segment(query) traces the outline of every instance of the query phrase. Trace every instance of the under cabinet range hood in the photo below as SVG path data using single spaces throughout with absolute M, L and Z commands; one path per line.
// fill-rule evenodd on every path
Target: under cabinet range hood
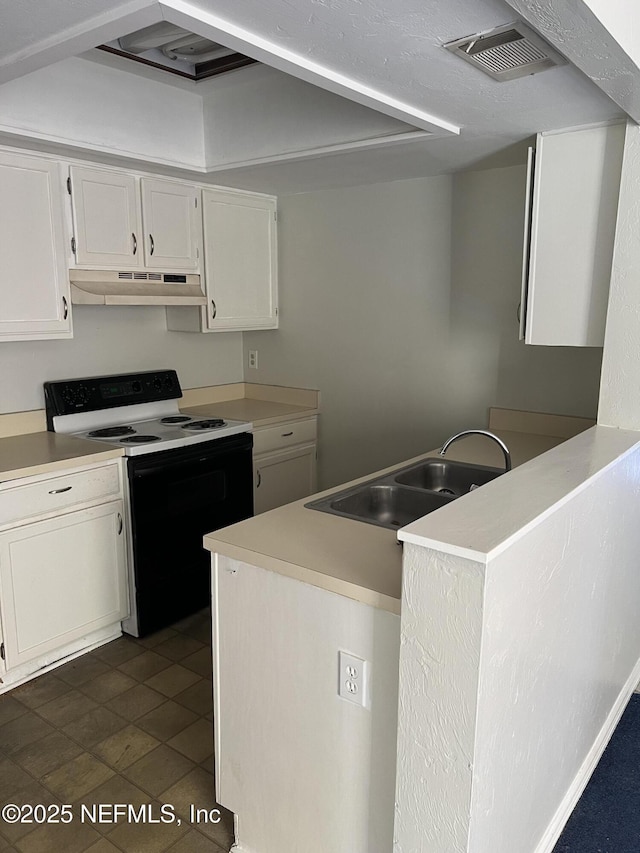
M 69 273 L 71 288 L 71 301 L 75 304 L 108 305 L 205 305 L 207 300 L 202 290 L 200 275 L 190 274 L 132 271 L 115 271 L 71 269 Z

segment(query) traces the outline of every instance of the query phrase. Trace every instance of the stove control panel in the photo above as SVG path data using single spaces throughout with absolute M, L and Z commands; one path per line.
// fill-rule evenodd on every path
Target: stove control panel
M 182 393 L 177 374 L 173 369 L 141 373 L 81 378 L 44 383 L 45 403 L 48 430 L 53 430 L 52 420 L 54 416 L 74 414 L 124 406 L 180 398 Z

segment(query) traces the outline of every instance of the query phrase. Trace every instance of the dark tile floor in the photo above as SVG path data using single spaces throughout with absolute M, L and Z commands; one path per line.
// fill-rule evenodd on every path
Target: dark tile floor
M 67 853 L 123 851 L 129 853 L 223 853 L 233 842 L 233 816 L 216 803 L 213 772 L 212 675 L 209 614 L 207 610 L 140 641 L 126 635 L 0 696 L 0 806 L 10 802 L 18 806 L 72 804 L 73 820 L 67 824 L 8 823 L 0 817 L 0 851 L 28 853 Z M 112 810 L 103 814 L 111 823 L 83 821 L 81 804 L 130 804 L 137 808 L 144 805 L 155 820 L 160 820 L 162 804 L 171 804 L 180 823 L 139 823 L 123 815 L 114 820 Z M 221 823 L 189 823 L 190 804 L 201 810 L 221 809 Z

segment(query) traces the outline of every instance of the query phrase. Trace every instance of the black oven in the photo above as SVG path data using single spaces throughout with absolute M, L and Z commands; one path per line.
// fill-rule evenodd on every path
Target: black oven
M 137 636 L 145 636 L 207 606 L 210 602 L 210 553 L 203 549 L 202 539 L 206 533 L 249 517 L 253 514 L 252 436 L 249 432 L 182 448 L 129 457 L 127 461 L 131 510 L 131 529 L 135 602 L 131 601 L 132 617 L 137 614 Z M 135 626 L 125 624 L 125 630 L 136 633 Z
M 224 418 L 203 417 L 180 411 L 178 404 L 182 392 L 176 371 L 165 369 L 135 373 L 70 379 L 44 383 L 47 429 L 99 443 L 104 447 L 117 447 L 124 452 L 128 483 L 128 523 L 130 616 L 123 621 L 123 631 L 138 636 L 148 635 L 205 607 L 210 603 L 210 559 L 201 542 L 206 533 L 247 518 L 253 514 L 252 424 Z

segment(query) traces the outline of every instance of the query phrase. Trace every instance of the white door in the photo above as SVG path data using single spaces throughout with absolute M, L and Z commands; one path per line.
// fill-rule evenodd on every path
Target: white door
M 276 199 L 245 193 L 203 189 L 204 250 L 206 287 L 209 300 L 206 313 L 208 329 L 277 328 L 277 282 Z
M 52 651 L 93 631 L 121 620 L 127 614 L 127 603 L 122 501 L 114 501 L 97 507 L 69 513 L 49 520 L 28 524 L 0 535 L 0 601 L 7 670 Z
M 143 178 L 141 182 L 143 218 L 145 241 L 145 265 L 152 268 L 185 270 L 193 272 L 199 269 L 199 248 L 201 241 L 201 218 L 198 206 L 199 190 L 193 187 L 167 181 Z
M 316 489 L 316 443 L 296 447 L 290 450 L 261 455 L 254 460 L 254 514 L 258 514 L 313 494 Z
M 140 211 L 139 194 L 136 177 L 125 173 L 96 170 L 72 166 L 70 170 L 76 249 L 76 264 L 83 266 L 87 265 L 102 268 L 137 267 L 143 264 L 142 229 Z
M 58 163 L 46 159 L 1 152 L 0 157 L 0 277 L 0 339 L 5 341 L 72 337 L 63 199 L 63 175 Z

